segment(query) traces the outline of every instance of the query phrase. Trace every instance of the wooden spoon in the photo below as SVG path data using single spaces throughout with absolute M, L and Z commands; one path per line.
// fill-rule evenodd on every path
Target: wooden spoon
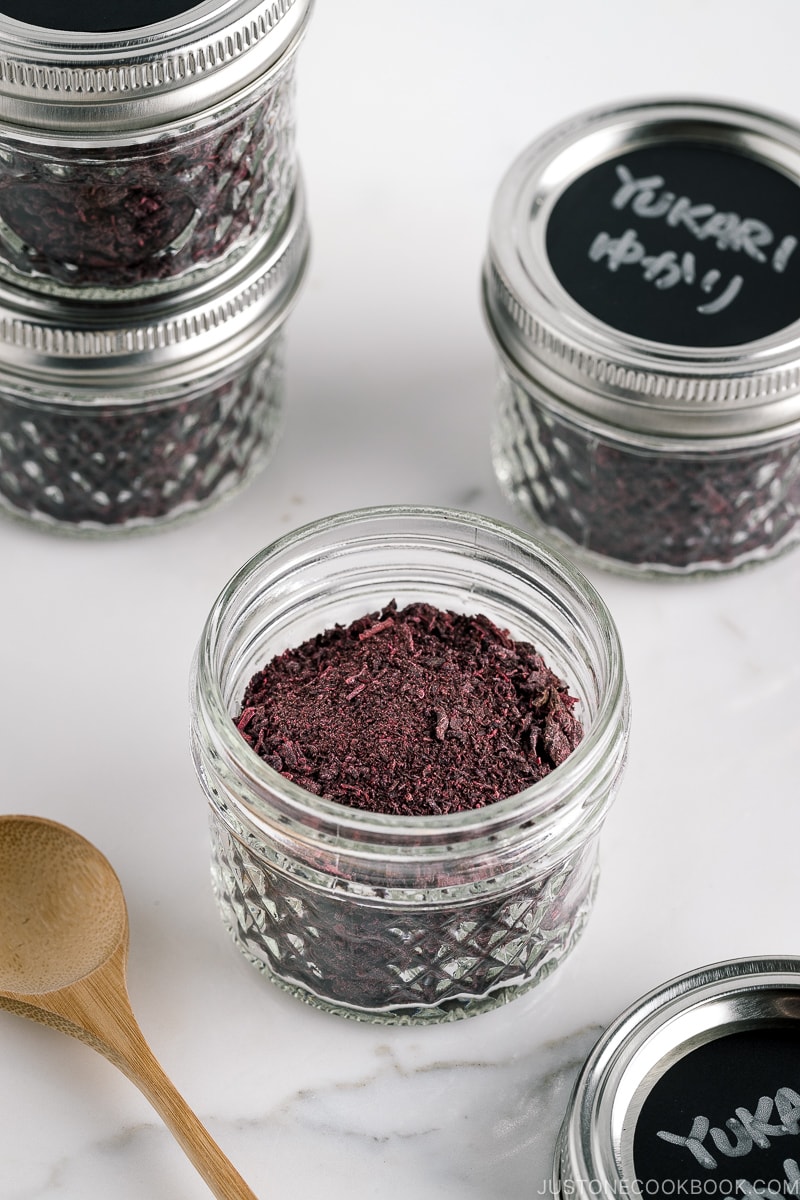
M 127 910 L 120 882 L 106 858 L 87 840 L 63 825 L 39 817 L 0 815 L 0 1006 L 53 1027 L 85 1041 L 123 1071 L 153 1105 L 218 1200 L 257 1200 L 253 1193 L 167 1078 L 146 1042 L 132 1012 L 125 981 L 129 933 Z

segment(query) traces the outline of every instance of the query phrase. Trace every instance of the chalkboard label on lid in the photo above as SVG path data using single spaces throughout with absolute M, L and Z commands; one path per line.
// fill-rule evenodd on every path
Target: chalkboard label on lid
M 800 1036 L 790 1028 L 758 1028 L 726 1035 L 694 1049 L 667 1070 L 647 1095 L 635 1127 L 633 1149 L 637 1194 L 665 1199 L 669 1197 L 732 1198 L 736 1200 L 781 1200 L 785 1197 L 800 1197 Z
M 584 309 L 617 330 L 664 344 L 692 347 L 737 346 L 774 334 L 800 319 L 800 186 L 786 174 L 746 154 L 692 142 L 668 142 L 630 150 L 589 170 L 567 187 L 555 203 L 546 228 L 546 249 L 552 268 L 564 288 Z
M 195 8 L 199 0 L 0 0 L 0 13 L 27 23 L 49 29 L 76 32 L 122 32 L 172 18 Z

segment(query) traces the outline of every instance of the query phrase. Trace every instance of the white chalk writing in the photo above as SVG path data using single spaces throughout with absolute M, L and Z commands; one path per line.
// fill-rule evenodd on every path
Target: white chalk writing
M 741 254 L 780 275 L 784 272 L 798 244 L 797 236 L 787 235 L 778 241 L 773 230 L 762 220 L 733 212 L 719 211 L 711 203 L 698 203 L 667 188 L 665 178 L 657 174 L 637 179 L 623 163 L 615 166 L 619 185 L 611 199 L 611 207 L 619 212 L 627 209 L 637 217 L 647 220 L 662 220 L 670 228 L 684 230 L 700 243 L 710 243 L 718 250 Z M 657 254 L 649 253 L 636 228 L 630 227 L 616 238 L 606 231 L 599 231 L 588 250 L 591 262 L 604 263 L 609 271 L 616 272 L 623 267 L 639 267 L 644 281 L 661 290 L 668 290 L 681 285 L 698 288 L 711 298 L 696 305 L 696 311 L 703 316 L 715 315 L 730 307 L 743 288 L 744 276 L 736 272 L 725 278 L 717 267 L 701 270 L 694 251 L 664 250 Z
M 643 278 L 660 289 L 670 289 L 681 283 L 693 285 L 696 281 L 704 292 L 711 293 L 722 276 L 716 268 L 706 271 L 699 279 L 695 255 L 690 251 L 679 256 L 674 250 L 664 251 L 658 255 L 648 254 L 634 229 L 628 229 L 617 239 L 604 232 L 598 233 L 589 249 L 589 257 L 594 262 L 605 261 L 609 271 L 616 271 L 622 266 L 640 265 L 642 269 Z M 697 311 L 706 315 L 720 312 L 734 300 L 743 286 L 743 277 L 737 274 L 732 276 L 714 299 L 697 306 Z
M 686 1147 L 693 1155 L 700 1164 L 708 1169 L 714 1169 L 718 1163 L 702 1144 L 709 1132 L 710 1124 L 709 1120 L 701 1115 L 694 1119 L 688 1136 L 684 1137 L 665 1131 L 659 1131 L 656 1136 L 672 1144 Z
M 736 1108 L 735 1115 L 725 1121 L 726 1128 L 733 1134 L 734 1141 L 719 1127 L 711 1127 L 708 1118 L 701 1116 L 695 1118 L 688 1135 L 684 1137 L 660 1130 L 656 1136 L 670 1143 L 685 1147 L 701 1165 L 708 1169 L 715 1169 L 718 1162 L 703 1143 L 709 1134 L 717 1150 L 726 1157 L 739 1157 L 749 1153 L 755 1147 L 768 1150 L 772 1139 L 800 1133 L 800 1095 L 790 1087 L 779 1088 L 774 1099 L 766 1096 L 760 1098 L 754 1114 L 744 1107 Z M 770 1120 L 775 1109 L 780 1123 Z
M 761 1096 L 753 1114 L 746 1107 L 736 1107 L 734 1116 L 725 1121 L 726 1129 L 710 1126 L 710 1121 L 704 1116 L 695 1117 L 687 1136 L 682 1136 L 666 1131 L 658 1131 L 657 1136 L 668 1143 L 685 1148 L 702 1167 L 713 1171 L 718 1165 L 718 1161 L 704 1143 L 709 1136 L 716 1150 L 726 1158 L 739 1158 L 748 1154 L 756 1147 L 764 1150 L 769 1149 L 774 1139 L 800 1133 L 800 1095 L 792 1088 L 784 1087 L 777 1090 L 774 1100 L 768 1096 Z M 786 1180 L 775 1187 L 772 1183 L 764 1185 L 737 1178 L 736 1187 L 746 1200 L 780 1200 L 787 1195 L 800 1198 L 800 1167 L 795 1159 L 787 1158 L 782 1162 Z M 774 1110 L 779 1121 L 772 1120 Z
M 666 182 L 662 176 L 656 175 L 637 180 L 623 164 L 617 164 L 616 171 L 620 186 L 611 200 L 612 207 L 620 212 L 629 205 L 636 215 L 645 218 L 663 218 L 671 228 L 683 227 L 699 241 L 712 240 L 718 249 L 743 253 L 761 264 L 768 261 L 765 249 L 775 243 L 775 234 L 765 222 L 751 217 L 742 217 L 735 212 L 720 212 L 712 204 L 694 204 L 691 199 L 668 190 L 660 191 Z M 799 240 L 790 235 L 783 238 L 772 255 L 771 266 L 777 272 L 783 272 Z

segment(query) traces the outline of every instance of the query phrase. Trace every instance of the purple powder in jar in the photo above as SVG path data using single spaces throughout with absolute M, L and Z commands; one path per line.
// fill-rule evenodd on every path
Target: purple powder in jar
M 541 407 L 519 384 L 505 380 L 496 429 L 496 462 L 498 475 L 512 502 L 550 533 L 566 538 L 573 546 L 631 566 L 711 571 L 774 555 L 800 541 L 800 436 L 737 451 L 695 453 L 645 449 L 590 432 Z
M 264 95 L 232 109 L 226 116 L 139 144 L 82 149 L 66 146 L 39 146 L 0 134 L 0 260 L 29 277 L 83 289 L 142 289 L 177 281 L 195 269 L 219 264 L 274 226 L 286 208 L 295 180 L 293 96 L 294 71 L 291 63 Z
M 279 339 L 275 339 L 232 377 L 203 388 L 164 395 L 163 400 L 124 404 L 69 405 L 32 399 L 0 389 L 0 502 L 12 513 L 63 528 L 109 529 L 151 525 L 207 506 L 241 486 L 262 463 L 278 434 L 282 373 Z
M 394 602 L 343 627 L 339 625 L 272 659 L 247 685 L 236 724 L 241 735 L 270 766 L 306 790 L 353 807 L 397 815 L 426 816 L 476 809 L 527 789 L 564 762 L 582 738 L 582 727 L 573 712 L 576 700 L 531 644 L 517 641 L 483 615 L 466 616 L 417 602 L 399 610 Z
M 400 609 L 392 601 L 381 610 L 324 632 L 273 659 L 248 682 L 235 723 L 240 734 L 269 765 L 308 791 L 350 807 L 403 817 L 429 817 L 481 808 L 535 784 L 564 762 L 582 739 L 583 729 L 573 711 L 576 701 L 531 644 L 515 640 L 483 615 L 465 616 L 417 602 Z M 417 884 L 443 896 L 420 912 L 418 906 L 362 902 L 349 892 L 350 878 L 339 871 L 339 888 L 321 891 L 267 869 L 249 856 L 246 845 L 219 830 L 215 848 L 215 881 L 222 909 L 237 918 L 237 939 L 278 981 L 306 999 L 319 991 L 343 1010 L 407 1011 L 426 1020 L 464 1014 L 498 1003 L 498 994 L 531 985 L 566 953 L 579 934 L 591 900 L 595 850 L 589 847 L 505 894 L 475 898 L 481 888 L 473 869 L 469 903 L 452 903 L 446 890 L 463 888 L 463 879 L 442 869 Z M 490 882 L 495 868 L 487 865 L 483 876 Z
M 499 896 L 492 888 L 488 867 L 486 896 L 476 880 L 469 885 L 473 898 L 456 900 L 460 881 L 444 879 L 424 885 L 431 896 L 426 906 L 390 902 L 378 892 L 371 901 L 349 891 L 349 881 L 341 878 L 333 888 L 321 890 L 268 865 L 248 848 L 247 839 L 234 836 L 221 825 L 212 824 L 212 879 L 223 916 L 241 950 L 276 983 L 300 999 L 349 1017 L 392 1021 L 438 1021 L 473 1015 L 516 997 L 554 970 L 579 939 L 593 903 L 597 874 L 597 845 L 591 841 L 562 861 Z

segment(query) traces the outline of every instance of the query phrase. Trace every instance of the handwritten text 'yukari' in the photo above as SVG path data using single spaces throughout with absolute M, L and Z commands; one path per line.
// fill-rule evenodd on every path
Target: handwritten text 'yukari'
M 783 1087 L 776 1092 L 775 1099 L 763 1095 L 759 1100 L 754 1113 L 743 1107 L 735 1108 L 735 1115 L 725 1121 L 726 1130 L 710 1126 L 710 1121 L 704 1116 L 695 1117 L 687 1137 L 660 1130 L 657 1136 L 667 1142 L 685 1148 L 702 1167 L 714 1171 L 719 1162 L 705 1142 L 709 1136 L 716 1151 L 724 1157 L 737 1158 L 750 1154 L 754 1147 L 769 1149 L 773 1139 L 800 1133 L 800 1096 L 793 1088 Z M 800 1167 L 795 1159 L 787 1158 L 783 1164 L 787 1185 L 782 1190 L 760 1188 L 744 1179 L 737 1179 L 737 1187 L 748 1200 L 761 1200 L 765 1197 L 777 1197 L 787 1194 L 800 1197 Z M 778 1120 L 773 1120 L 773 1110 Z

